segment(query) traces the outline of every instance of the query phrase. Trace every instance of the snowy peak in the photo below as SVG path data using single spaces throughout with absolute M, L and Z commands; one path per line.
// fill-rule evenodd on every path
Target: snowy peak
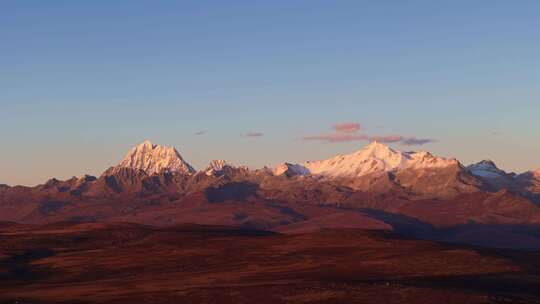
M 495 178 L 505 176 L 508 174 L 506 172 L 498 168 L 494 162 L 490 160 L 483 160 L 475 164 L 473 164 L 467 167 L 468 170 L 473 174 L 477 176 L 489 178 Z
M 400 152 L 378 142 L 373 142 L 362 149 L 354 153 L 346 155 L 340 155 L 326 160 L 305 162 L 303 166 L 308 169 L 311 174 L 332 177 L 356 177 L 376 173 L 378 174 L 391 171 L 395 171 L 405 169 L 424 169 L 443 168 L 454 165 L 459 165 L 458 160 L 437 157 L 427 152 Z
M 212 160 L 208 166 L 204 171 L 206 175 L 211 176 L 220 176 L 233 169 L 233 166 L 232 166 L 224 160 Z
M 128 168 L 141 170 L 150 175 L 158 174 L 164 172 L 177 172 L 189 174 L 194 173 L 195 171 L 192 166 L 185 161 L 174 147 L 169 147 L 151 144 L 153 143 L 147 140 L 131 149 L 116 168 Z
M 204 173 L 208 176 L 220 177 L 220 176 L 238 173 L 241 172 L 246 172 L 250 170 L 246 167 L 242 166 L 237 167 L 232 165 L 224 160 L 213 160 L 204 171 Z
M 450 166 L 461 166 L 458 160 L 454 158 L 444 158 L 435 156 L 428 152 L 424 151 L 418 152 L 409 152 L 403 153 L 408 156 L 407 167 L 414 168 L 442 168 Z
M 496 164 L 491 160 L 487 159 L 481 161 L 474 165 L 485 167 L 497 168 Z
M 494 170 L 499 170 L 495 163 L 491 160 L 483 160 L 479 162 L 478 163 L 470 165 L 468 168 L 475 169 Z
M 222 170 L 224 167 L 229 166 L 231 166 L 224 160 L 212 160 L 206 170 L 206 171 L 211 170 Z
M 383 144 L 374 141 L 362 149 L 353 154 L 354 155 L 354 159 L 363 161 L 366 160 L 380 160 L 379 164 L 386 171 L 402 166 L 406 158 L 404 154 L 393 149 Z
M 309 175 L 310 171 L 305 167 L 301 165 L 288 163 L 283 163 L 279 165 L 272 169 L 272 173 L 277 176 L 281 175 L 285 175 L 290 177 L 293 176 L 300 176 Z
M 363 155 L 367 157 L 372 157 L 383 158 L 392 157 L 400 153 L 396 151 L 388 146 L 380 143 L 376 141 L 373 141 L 360 150 L 355 153 L 355 154 L 359 155 Z

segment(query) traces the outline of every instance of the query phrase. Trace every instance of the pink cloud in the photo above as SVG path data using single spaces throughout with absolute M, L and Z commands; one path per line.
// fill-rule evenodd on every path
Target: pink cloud
M 385 136 L 370 136 L 368 137 L 370 141 L 375 141 L 383 143 L 396 143 L 401 141 L 405 138 L 404 137 L 397 135 L 387 135 Z
M 361 125 L 357 123 L 347 122 L 349 123 L 341 123 L 332 126 L 333 133 L 314 135 L 302 137 L 301 140 L 310 141 L 321 141 L 331 143 L 359 141 L 375 141 L 383 143 L 397 143 L 409 146 L 416 145 L 422 145 L 435 142 L 433 139 L 412 137 L 407 137 L 399 135 L 392 135 L 374 136 L 360 133 Z
M 323 141 L 335 143 L 338 142 L 363 141 L 375 141 L 383 143 L 395 143 L 403 141 L 405 138 L 401 136 L 397 135 L 377 136 L 371 136 L 363 134 L 346 134 L 334 133 L 332 134 L 326 134 L 311 136 L 302 137 L 301 139 L 311 141 Z
M 369 140 L 369 137 L 365 135 L 357 134 L 344 134 L 337 133 L 333 134 L 324 134 L 312 136 L 306 136 L 301 138 L 302 140 L 311 141 L 324 141 L 333 143 L 338 142 L 361 141 Z
M 343 133 L 354 133 L 360 131 L 361 127 L 362 126 L 358 123 L 352 122 L 348 122 L 344 123 L 341 123 L 333 125 L 332 127 L 335 131 Z
M 346 134 L 335 133 L 331 134 L 325 134 L 310 136 L 306 136 L 299 139 L 309 141 L 321 141 L 331 143 L 349 142 L 358 141 L 376 141 L 382 143 L 398 143 L 409 146 L 416 145 L 422 145 L 435 142 L 435 140 L 431 139 L 418 138 L 414 137 L 406 137 L 398 135 L 372 136 L 367 135 L 363 134 Z

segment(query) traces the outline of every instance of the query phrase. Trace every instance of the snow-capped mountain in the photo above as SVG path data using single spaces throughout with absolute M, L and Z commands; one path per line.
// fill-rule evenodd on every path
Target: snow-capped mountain
M 506 172 L 498 168 L 494 162 L 490 160 L 484 160 L 475 164 L 469 165 L 467 168 L 470 172 L 477 176 L 488 178 L 495 178 L 503 176 L 505 176 L 508 174 Z
M 493 161 L 489 160 L 484 160 L 475 164 L 469 165 L 467 168 L 470 173 L 479 178 L 484 182 L 484 185 L 488 190 L 497 191 L 502 189 L 517 190 L 515 175 L 514 173 L 508 173 L 503 170 L 499 169 Z
M 287 162 L 281 164 L 277 166 L 272 169 L 272 173 L 275 175 L 298 176 L 310 175 L 310 171 L 305 167 L 301 165 L 288 163 Z
M 205 173 L 208 175 L 213 175 L 216 173 L 223 171 L 225 167 L 230 167 L 230 165 L 224 160 L 212 160 L 209 164 L 207 168 L 205 169 Z
M 113 168 L 113 171 L 118 171 L 119 169 L 126 168 L 141 170 L 150 175 L 166 172 L 173 172 L 189 174 L 195 173 L 194 168 L 184 160 L 177 150 L 173 147 L 169 147 L 152 144 L 150 141 L 146 140 L 146 141 L 130 150 L 124 158 L 117 166 Z
M 533 193 L 537 195 L 540 195 L 540 169 L 535 169 L 537 170 L 533 170 L 517 175 L 515 178 L 516 182 L 523 188 L 527 191 Z M 540 196 L 538 199 L 539 199 L 540 202 Z
M 395 150 L 383 144 L 377 142 L 373 142 L 362 149 L 354 153 L 345 155 L 339 155 L 326 160 L 305 162 L 300 166 L 307 170 L 311 175 L 319 175 L 327 177 L 357 177 L 375 173 L 381 173 L 406 169 L 420 169 L 443 168 L 460 164 L 457 160 L 437 157 L 427 152 L 403 152 Z
M 309 227 L 315 224 L 316 229 L 328 227 L 348 228 L 348 222 L 340 217 L 329 216 L 328 212 L 357 213 L 361 210 L 377 210 L 381 212 L 361 212 L 370 219 L 388 219 L 390 225 L 394 221 L 405 231 L 418 231 L 418 235 L 425 239 L 425 227 L 448 228 L 457 227 L 469 237 L 480 229 L 491 229 L 497 226 L 512 228 L 510 236 L 516 236 L 515 244 L 521 244 L 537 231 L 540 220 L 540 169 L 517 175 L 500 170 L 492 161 L 483 161 L 465 168 L 455 159 L 440 158 L 427 152 L 402 152 L 375 142 L 354 153 L 336 156 L 326 160 L 305 162 L 301 164 L 284 163 L 276 167 L 249 171 L 248 167 L 235 167 L 222 160 L 211 161 L 207 168 L 197 173 L 174 148 L 162 147 L 147 141 L 130 150 L 120 164 L 107 170 L 98 178 L 87 176 L 62 181 L 55 178 L 35 187 L 12 187 L 0 185 L 0 221 L 18 221 L 30 223 L 50 223 L 58 221 L 132 221 L 146 224 L 169 225 L 191 222 L 221 225 L 261 225 L 265 230 L 299 224 Z M 487 233 L 492 234 L 491 230 L 482 230 L 474 240 L 484 241 Z M 514 231 L 513 225 L 529 225 L 533 230 Z M 501 239 L 498 230 L 493 230 L 494 239 Z M 529 242 L 538 248 L 538 237 Z M 321 222 L 311 222 L 319 217 L 323 217 Z M 442 234 L 437 230 L 434 237 L 439 238 Z M 442 240 L 448 240 L 445 234 Z
M 249 168 L 245 166 L 235 166 L 229 163 L 224 160 L 212 160 L 208 166 L 202 173 L 208 176 L 218 177 L 226 175 L 235 175 L 240 173 L 245 174 L 250 172 Z
M 212 160 L 208 166 L 204 171 L 205 174 L 209 176 L 220 176 L 227 173 L 231 171 L 235 168 L 224 160 Z

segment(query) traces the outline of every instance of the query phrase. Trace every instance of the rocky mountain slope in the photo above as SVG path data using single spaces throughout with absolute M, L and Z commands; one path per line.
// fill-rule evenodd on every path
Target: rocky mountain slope
M 390 229 L 411 237 L 477 244 L 500 247 L 540 248 L 540 207 L 535 199 L 539 183 L 538 175 L 533 172 L 515 176 L 504 172 L 491 163 L 485 162 L 465 168 L 458 160 L 441 158 L 426 152 L 400 152 L 379 143 L 373 143 L 355 153 L 337 156 L 327 160 L 297 164 L 286 163 L 272 169 L 250 170 L 246 167 L 235 167 L 224 161 L 214 161 L 204 170 L 196 172 L 175 149 L 145 142 L 131 150 L 119 164 L 107 170 L 98 178 L 88 176 L 62 181 L 53 179 L 38 187 L 0 187 L 0 220 L 24 223 L 48 223 L 62 221 L 132 222 L 162 226 L 184 223 L 213 224 L 265 229 L 293 233 L 317 230 L 329 227 L 338 228 Z

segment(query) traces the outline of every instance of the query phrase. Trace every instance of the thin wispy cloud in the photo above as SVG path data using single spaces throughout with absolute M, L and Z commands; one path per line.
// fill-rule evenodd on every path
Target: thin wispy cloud
M 354 133 L 360 131 L 361 127 L 362 126 L 358 123 L 352 122 L 344 122 L 346 123 L 341 123 L 333 125 L 332 127 L 336 132 L 345 133 Z
M 397 143 L 409 146 L 429 144 L 436 141 L 433 139 L 425 138 L 409 137 L 398 135 L 371 135 L 360 133 L 361 125 L 358 123 L 342 123 L 340 124 L 336 124 L 332 126 L 333 132 L 301 137 L 300 139 L 306 141 L 320 141 L 330 143 L 337 143 L 359 141 L 370 141 L 368 142 L 376 141 L 382 143 Z
M 259 132 L 250 132 L 240 135 L 244 137 L 259 138 L 264 136 L 264 134 L 260 132 Z
M 344 142 L 359 141 L 375 141 L 383 143 L 395 143 L 407 141 L 408 144 L 413 143 L 413 139 L 419 141 L 415 138 L 405 138 L 401 136 L 397 135 L 373 136 L 362 134 L 339 134 L 336 133 L 332 134 L 324 134 L 312 136 L 306 136 L 301 138 L 302 140 L 311 141 L 324 141 L 334 143 Z
M 206 131 L 198 131 L 194 133 L 194 135 L 198 136 L 206 134 Z
M 403 140 L 404 139 L 402 136 L 396 135 L 384 135 L 382 136 L 367 136 L 368 140 L 371 141 L 375 141 L 383 143 L 397 143 Z
M 422 145 L 436 142 L 436 140 L 432 139 L 422 138 L 410 137 L 408 138 L 402 138 L 401 143 L 405 145 L 411 146 L 416 145 Z
M 311 141 L 324 141 L 334 143 L 340 142 L 359 141 L 364 141 L 369 139 L 366 135 L 346 134 L 322 134 L 320 135 L 306 136 L 301 138 L 302 140 Z

